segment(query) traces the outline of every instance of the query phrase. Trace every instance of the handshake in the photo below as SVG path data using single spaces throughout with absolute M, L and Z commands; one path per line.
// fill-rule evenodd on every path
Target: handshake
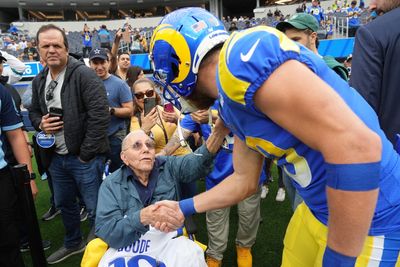
M 165 232 L 169 232 L 174 231 L 182 226 L 184 222 L 185 217 L 180 207 L 179 202 L 176 201 L 164 200 L 143 208 L 140 213 L 140 220 L 143 225 L 150 225 L 160 231 Z

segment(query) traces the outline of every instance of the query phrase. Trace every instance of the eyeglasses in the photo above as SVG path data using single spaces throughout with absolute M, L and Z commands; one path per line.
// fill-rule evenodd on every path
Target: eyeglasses
M 146 94 L 146 97 L 153 97 L 154 95 L 154 91 L 153 89 L 149 89 L 151 90 L 147 90 L 144 94 L 143 92 L 135 93 L 134 94 L 137 99 L 143 99 Z
M 54 97 L 54 91 L 58 84 L 58 82 L 54 80 L 52 80 L 48 86 L 47 88 L 46 95 L 46 101 L 51 101 Z
M 147 140 L 149 141 L 145 141 L 144 143 L 140 141 L 137 141 L 130 146 L 130 148 L 131 148 L 136 151 L 140 151 L 143 147 L 144 145 L 148 148 L 146 149 L 152 150 L 150 149 L 155 149 L 155 142 L 151 140 Z

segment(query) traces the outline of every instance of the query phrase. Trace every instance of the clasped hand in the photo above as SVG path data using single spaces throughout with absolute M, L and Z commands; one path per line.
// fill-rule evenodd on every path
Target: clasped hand
M 184 216 L 179 207 L 178 202 L 165 200 L 166 201 L 161 201 L 142 209 L 141 214 L 141 220 L 144 225 L 150 225 L 159 230 L 163 232 L 170 232 L 175 230 L 179 228 L 183 225 L 184 221 Z

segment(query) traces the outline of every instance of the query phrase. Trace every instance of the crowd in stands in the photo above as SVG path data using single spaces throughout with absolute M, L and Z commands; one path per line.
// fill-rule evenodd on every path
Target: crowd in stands
M 82 30 L 83 31 L 71 31 L 69 32 L 64 30 L 70 44 L 69 51 L 75 54 L 81 55 L 87 58 L 90 52 L 93 47 L 101 47 L 111 49 L 112 44 L 118 30 L 111 30 L 107 29 L 106 25 L 102 25 L 99 29 L 94 28 L 90 29 L 85 23 Z M 15 29 L 12 33 L 1 34 L 0 43 L 0 49 L 9 53 L 17 57 L 23 61 L 39 61 L 39 55 L 37 51 L 37 46 L 35 36 Z M 134 54 L 148 52 L 148 45 L 153 29 L 154 28 L 133 28 L 129 25 L 124 25 L 120 30 L 123 34 L 119 51 L 124 52 L 128 52 Z
M 364 3 L 362 0 L 357 7 L 357 1 L 351 1 L 351 2 L 336 0 L 331 6 L 326 9 L 322 8 L 319 0 L 315 0 L 308 4 L 305 0 L 296 10 L 297 13 L 305 13 L 312 14 L 318 21 L 320 26 L 319 31 L 324 31 L 328 39 L 332 38 L 333 32 L 340 26 L 349 26 L 349 28 L 356 28 L 361 25 L 365 24 L 374 17 L 376 17 L 373 10 L 366 8 Z M 228 16 L 222 18 L 226 28 L 232 30 L 240 30 L 259 25 L 265 25 L 275 27 L 279 22 L 287 20 L 292 14 L 283 14 L 279 8 L 275 8 L 275 10 L 268 9 L 266 17 L 262 18 L 250 18 L 246 16 L 232 17 Z M 341 25 L 338 25 L 337 19 L 344 19 Z M 349 33 L 349 37 L 354 37 L 354 32 Z
M 340 32 L 345 36 L 354 37 L 356 29 L 361 25 L 363 25 L 377 16 L 376 11 L 366 8 L 363 1 L 358 2 L 354 0 L 350 2 L 337 0 L 328 9 L 323 9 L 320 5 L 320 1 L 314 0 L 309 4 L 305 1 L 297 8 L 296 13 L 306 12 L 316 17 L 320 25 L 319 32 L 328 39 L 332 39 L 334 32 Z M 118 30 L 108 30 L 105 24 L 98 29 L 95 28 L 91 29 L 84 23 L 82 31 L 65 31 L 70 45 L 70 52 L 87 57 L 92 47 L 102 47 L 111 49 L 112 43 Z M 36 41 L 34 37 L 27 33 L 19 31 L 17 27 L 11 26 L 7 34 L 2 34 L 0 40 L 0 45 L 1 49 L 16 56 L 24 61 L 38 61 L 39 57 L 36 46 Z M 126 22 L 120 29 L 123 33 L 119 51 L 134 53 L 147 53 L 149 48 L 148 46 L 154 27 L 133 28 Z M 245 16 L 234 17 L 227 16 L 222 18 L 226 28 L 230 31 L 241 30 L 260 25 L 265 25 L 275 27 L 280 22 L 288 19 L 293 14 L 282 14 L 278 7 L 273 10 L 269 9 L 265 17 L 261 18 L 252 18 Z M 346 35 L 347 27 L 349 33 Z

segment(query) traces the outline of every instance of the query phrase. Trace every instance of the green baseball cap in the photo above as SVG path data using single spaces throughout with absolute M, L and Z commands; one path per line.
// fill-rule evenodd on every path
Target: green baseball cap
M 295 28 L 301 30 L 309 29 L 313 31 L 313 32 L 317 32 L 319 28 L 319 24 L 316 18 L 313 16 L 309 14 L 305 13 L 296 13 L 286 21 L 281 22 L 277 24 L 276 28 L 281 31 L 284 32 L 289 28 Z

